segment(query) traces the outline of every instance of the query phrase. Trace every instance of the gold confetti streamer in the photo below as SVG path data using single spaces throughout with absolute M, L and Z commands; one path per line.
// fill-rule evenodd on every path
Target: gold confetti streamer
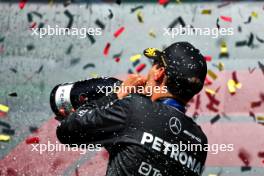
M 0 111 L 7 113 L 9 111 L 9 107 L 5 105 L 1 104 L 0 105 Z
M 236 83 L 233 79 L 229 79 L 231 80 L 228 80 L 227 84 L 229 92 L 229 93 L 233 94 L 236 93 L 236 89 L 241 89 L 242 88 L 242 84 L 240 83 Z
M 213 95 L 217 94 L 215 93 L 217 92 L 211 89 L 207 88 L 206 87 L 205 91 L 210 94 Z
M 258 18 L 258 13 L 254 11 L 251 13 L 252 18 L 253 17 Z
M 2 134 L 0 134 L 0 141 L 4 142 L 8 142 L 11 138 L 10 136 Z
M 137 11 L 136 16 L 137 14 L 137 18 L 140 23 L 144 23 L 142 12 L 140 11 L 141 10 Z
M 156 38 L 156 36 L 155 32 L 151 30 L 149 33 L 149 37 L 150 35 L 151 37 Z
M 264 116 L 257 116 L 256 119 L 258 123 L 264 123 Z
M 223 62 L 219 62 L 217 66 L 217 67 L 219 71 L 223 71 L 224 69 L 224 63 Z
M 201 14 L 206 15 L 210 15 L 212 11 L 210 10 L 212 9 L 206 9 L 202 10 Z
M 214 80 L 218 79 L 217 78 L 217 75 L 211 70 L 209 69 L 207 72 L 208 75 Z
M 130 57 L 130 59 L 131 62 L 134 62 L 140 59 L 141 57 L 141 55 L 139 54 L 137 54 Z

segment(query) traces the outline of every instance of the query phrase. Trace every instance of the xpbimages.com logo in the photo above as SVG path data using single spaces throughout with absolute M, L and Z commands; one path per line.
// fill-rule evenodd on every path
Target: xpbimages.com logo
M 40 154 L 44 154 L 46 152 L 62 152 L 69 151 L 78 152 L 81 154 L 86 154 L 86 152 L 95 151 L 101 151 L 102 149 L 102 148 L 101 144 L 79 144 L 81 145 L 74 144 L 68 145 L 70 144 L 62 144 L 57 141 L 55 143 L 51 143 L 49 140 L 47 143 L 43 143 L 39 144 L 40 143 L 35 144 L 31 144 L 31 150 L 32 152 L 36 152 Z
M 172 28 L 163 28 L 164 31 L 163 36 L 167 36 L 173 38 L 174 38 L 177 36 L 210 36 L 213 38 L 217 38 L 220 36 L 229 36 L 234 35 L 234 29 L 232 28 L 208 28 L 210 27 L 204 28 L 193 27 L 189 26 L 185 27 L 179 26 L 180 27 Z
M 38 28 L 32 28 L 32 32 L 31 35 L 34 36 L 39 36 L 37 37 L 42 38 L 45 36 L 76 36 L 82 39 L 87 37 L 87 35 L 94 35 L 92 36 L 98 35 L 102 35 L 102 28 L 84 28 L 86 27 L 80 28 L 76 28 L 74 27 L 70 28 L 66 28 L 60 27 L 57 25 L 54 26 L 56 27 L 52 27 L 49 25 L 46 26 L 48 27 Z

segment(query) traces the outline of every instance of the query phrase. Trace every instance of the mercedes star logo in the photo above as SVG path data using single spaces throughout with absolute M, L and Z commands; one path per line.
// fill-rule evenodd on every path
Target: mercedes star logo
M 170 129 L 172 133 L 176 135 L 180 133 L 181 129 L 182 128 L 181 123 L 179 119 L 175 117 L 171 117 L 170 121 L 169 122 Z

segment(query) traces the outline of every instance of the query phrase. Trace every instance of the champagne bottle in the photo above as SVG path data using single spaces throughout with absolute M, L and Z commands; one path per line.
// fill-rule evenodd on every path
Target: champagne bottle
M 51 92 L 50 97 L 50 105 L 53 112 L 58 116 L 63 117 L 67 116 L 70 112 L 74 111 L 77 109 L 86 102 L 98 99 L 110 93 L 110 90 L 114 91 L 115 87 L 120 85 L 121 81 L 115 78 L 111 77 L 102 77 L 98 78 L 94 78 L 75 82 L 59 84 L 60 85 L 55 86 Z

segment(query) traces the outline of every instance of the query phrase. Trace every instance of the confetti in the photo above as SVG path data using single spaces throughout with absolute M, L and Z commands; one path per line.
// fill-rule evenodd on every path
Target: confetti
M 87 69 L 88 68 L 95 68 L 95 64 L 93 63 L 89 63 L 83 66 L 83 70 Z
M 70 65 L 73 66 L 79 63 L 81 59 L 79 58 L 72 58 L 70 61 Z
M 255 101 L 257 102 L 252 102 L 251 104 L 251 108 L 253 108 L 260 107 L 262 103 L 261 101 Z
M 66 11 L 65 9 L 64 14 L 68 17 L 69 21 L 66 28 L 71 28 L 73 23 L 73 16 L 67 9 Z
M 212 9 L 206 9 L 202 10 L 201 14 L 206 15 L 210 15 L 212 11 L 210 10 Z
M 138 60 L 142 57 L 141 54 L 138 54 L 131 56 L 130 59 L 131 62 L 134 62 Z
M 258 13 L 254 11 L 251 13 L 252 18 L 253 17 L 258 18 Z
M 5 142 L 7 142 L 12 138 L 8 135 L 0 134 L 0 141 Z
M 226 42 L 222 41 L 221 43 L 220 50 L 220 56 L 219 54 L 220 58 L 226 57 L 229 57 L 228 50 Z
M 40 141 L 39 137 L 30 137 L 25 140 L 26 144 L 35 144 L 40 142 Z
M 254 122 L 255 120 L 255 115 L 251 110 L 249 113 L 249 116 L 253 118 Z
M 236 43 L 236 47 L 248 46 L 247 45 L 248 42 L 245 40 L 241 41 L 237 41 Z
M 219 119 L 220 121 L 221 116 L 218 114 L 210 120 L 210 123 L 213 124 L 217 122 Z
M 64 0 L 63 4 L 64 6 L 65 7 L 66 7 L 71 4 L 71 0 Z
M 146 66 L 147 65 L 143 63 L 141 64 L 137 67 L 136 66 L 136 70 L 139 74 Z
M 31 133 L 35 133 L 38 132 L 38 127 L 34 126 L 30 126 L 29 129 L 29 130 Z
M 7 94 L 12 97 L 17 97 L 18 96 L 16 92 L 12 92 L 12 93 Z
M 252 68 L 248 67 L 248 70 L 251 75 L 254 71 L 255 71 L 256 67 Z
M 130 68 L 128 71 L 128 74 L 133 74 L 134 73 Z
M 9 135 L 14 135 L 15 134 L 15 130 L 14 129 L 4 128 L 3 130 L 2 128 L 2 133 Z
M 136 14 L 137 18 L 140 23 L 144 23 L 143 16 L 141 11 L 138 11 Z
M 250 161 L 248 160 L 250 160 L 250 156 L 248 152 L 244 149 L 240 149 L 239 152 L 238 156 L 242 161 L 245 165 L 245 166 L 249 166 Z
M 112 10 L 110 9 L 108 9 L 109 13 L 108 18 L 111 19 L 112 19 L 114 15 L 113 14 Z
M 264 64 L 262 64 L 259 60 L 258 62 L 259 68 L 260 68 L 264 76 Z
M 95 42 L 95 39 L 93 35 L 91 35 L 88 33 L 87 32 L 87 36 L 91 43 L 92 44 L 96 43 Z
M 71 44 L 68 48 L 66 52 L 67 56 L 68 55 L 72 52 L 73 46 L 73 44 Z
M 124 32 L 125 28 L 126 27 L 120 27 L 119 29 L 114 32 L 114 37 L 116 38 L 120 36 L 118 35 L 120 35 Z
M 1 104 L 0 105 L 0 111 L 5 112 L 3 113 L 7 113 L 9 111 L 9 107 L 5 105 Z
M 227 6 L 231 4 L 231 2 L 225 2 L 223 3 L 218 5 L 217 7 L 220 8 Z
M 223 71 L 224 69 L 224 63 L 222 62 L 220 62 L 216 65 L 212 65 L 215 66 L 217 68 L 218 68 L 219 71 Z
M 5 38 L 6 37 L 1 37 L 0 39 L 0 43 L 4 42 Z
M 214 80 L 218 79 L 217 78 L 217 76 L 212 70 L 208 69 L 207 74 Z
M 28 46 L 27 44 L 27 50 L 30 51 L 34 49 L 35 48 L 33 44 L 29 44 Z
M 236 93 L 236 89 L 240 89 L 242 87 L 241 83 L 236 83 L 233 79 L 229 79 L 227 83 L 228 89 L 230 94 L 235 94 Z
M 111 44 L 109 43 L 107 43 L 104 49 L 103 53 L 106 57 L 108 55 Z
M 226 16 L 220 16 L 221 19 L 226 22 L 232 22 L 232 17 Z
M 212 57 L 210 56 L 204 56 L 205 61 L 209 61 L 208 62 L 212 61 Z
M 37 71 L 35 71 L 35 74 L 40 74 L 42 71 L 44 67 L 44 65 L 41 65 Z
M 215 93 L 217 92 L 211 89 L 206 88 L 205 91 L 210 94 L 213 95 L 217 94 Z
M 20 0 L 19 5 L 19 7 L 21 10 L 24 9 L 25 6 L 27 2 L 27 0 Z
M 261 43 L 264 43 L 264 39 L 262 39 L 257 36 L 256 37 L 257 41 Z
M 249 171 L 251 170 L 251 167 L 249 166 L 242 166 L 241 169 L 242 172 Z
M 212 82 L 208 77 L 207 75 L 205 79 L 204 85 L 211 85 L 212 83 Z
M 133 8 L 132 7 L 130 11 L 132 12 L 130 13 L 133 13 L 138 10 L 141 9 L 143 9 L 144 6 L 142 5 L 138 5 L 140 6 L 137 6 Z
M 14 68 L 13 68 L 8 69 L 14 73 L 17 73 L 17 70 Z
M 169 0 L 159 0 L 159 4 L 161 5 L 165 5 L 169 3 Z
M 123 52 L 124 51 L 122 51 L 118 53 L 113 55 L 113 58 L 120 58 L 122 56 Z
M 258 152 L 258 157 L 263 158 L 264 158 L 264 152 Z
M 256 116 L 256 121 L 259 123 L 264 123 L 264 116 Z
M 217 18 L 216 23 L 217 28 L 220 29 L 220 27 L 219 22 L 220 22 L 219 18 Z
M 252 18 L 253 17 L 249 16 L 247 21 L 245 22 L 244 23 L 244 24 L 248 24 L 251 23 Z
M 133 62 L 133 67 L 137 66 L 140 62 L 140 60 L 135 60 L 137 61 Z
M 156 38 L 156 36 L 155 32 L 151 30 L 149 33 L 149 37 L 150 35 L 151 37 Z
M 179 17 L 177 18 L 171 22 L 171 23 L 168 27 L 169 29 L 170 27 L 170 29 L 174 27 L 178 24 L 179 24 L 183 27 L 187 26 L 186 25 L 182 18 L 183 17 Z
M 98 19 L 96 19 L 95 24 L 103 30 L 105 29 L 105 24 Z
M 198 94 L 196 100 L 195 104 L 195 108 L 197 111 L 200 107 L 201 103 L 200 97 L 200 94 Z
M 248 43 L 247 44 L 248 46 L 252 46 L 253 45 L 254 37 L 253 33 L 251 33 L 249 37 Z
M 116 59 L 115 57 L 115 62 L 119 62 L 120 60 L 120 58 L 118 56 Z
M 6 128 L 10 129 L 11 127 L 11 125 L 6 122 L 2 121 L 0 121 L 0 125 Z
M 209 100 L 209 103 L 205 106 L 210 110 L 216 112 L 218 112 L 218 109 L 214 106 L 218 106 L 220 103 L 220 101 L 215 98 L 215 96 L 210 94 L 206 92 L 206 94 Z

